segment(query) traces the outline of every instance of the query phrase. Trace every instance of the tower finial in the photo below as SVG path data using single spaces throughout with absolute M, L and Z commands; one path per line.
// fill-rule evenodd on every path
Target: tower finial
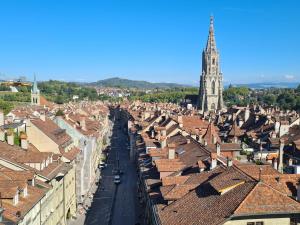
M 210 20 L 210 31 L 213 31 L 214 25 L 214 17 L 211 13 Z

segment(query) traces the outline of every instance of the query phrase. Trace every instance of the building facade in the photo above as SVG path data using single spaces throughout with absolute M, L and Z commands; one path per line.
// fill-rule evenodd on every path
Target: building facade
M 219 53 L 217 49 L 215 40 L 214 31 L 213 17 L 211 17 L 210 22 L 210 26 L 208 39 L 206 47 L 202 54 L 202 74 L 200 80 L 200 85 L 198 103 L 198 108 L 203 112 L 219 110 L 223 108 L 223 95 L 222 97 L 223 87 L 222 74 L 220 68 Z

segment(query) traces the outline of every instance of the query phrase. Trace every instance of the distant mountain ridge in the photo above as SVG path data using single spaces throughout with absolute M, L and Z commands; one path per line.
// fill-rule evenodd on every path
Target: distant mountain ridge
M 173 88 L 177 87 L 181 88 L 188 87 L 192 87 L 188 85 L 179 84 L 175 83 L 166 83 L 162 82 L 158 83 L 154 83 L 146 81 L 136 80 L 125 79 L 116 77 L 113 78 L 110 78 L 102 80 L 100 80 L 96 82 L 89 83 L 89 85 L 95 86 L 106 87 L 110 87 L 129 88 L 150 89 L 160 88 L 163 89 Z
M 243 86 L 248 87 L 252 89 L 258 89 L 275 88 L 297 88 L 297 87 L 299 84 L 299 82 L 262 82 L 260 83 L 239 84 L 233 84 L 233 86 L 238 87 L 239 87 Z M 230 85 L 225 85 L 225 87 L 228 87 Z
M 175 83 L 159 82 L 151 82 L 140 80 L 133 80 L 122 78 L 116 77 L 112 77 L 114 78 L 110 78 L 101 80 L 94 82 L 88 83 L 89 86 L 109 87 L 128 88 L 149 89 L 156 89 L 154 88 L 165 89 L 178 88 L 197 87 L 193 85 L 188 85 Z M 233 86 L 238 87 L 244 86 L 253 89 L 279 88 L 295 88 L 300 84 L 297 82 L 262 82 L 260 83 L 236 84 L 232 84 Z M 227 84 L 223 86 L 228 89 L 229 84 Z

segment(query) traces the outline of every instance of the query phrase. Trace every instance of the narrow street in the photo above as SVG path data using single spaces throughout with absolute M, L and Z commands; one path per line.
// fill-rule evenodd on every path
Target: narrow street
M 136 179 L 137 181 L 135 166 L 130 162 L 128 144 L 127 137 L 123 133 L 118 140 L 120 148 L 117 149 L 117 153 L 119 158 L 120 165 L 120 169 L 124 172 L 121 179 L 121 183 L 118 187 L 116 192 L 116 196 L 113 210 L 112 225 L 134 225 L 135 223 L 136 214 L 135 210 L 136 206 Z
M 128 142 L 127 136 L 124 132 L 119 120 L 115 120 L 111 142 L 111 148 L 108 155 L 106 168 L 102 170 L 101 175 L 100 184 L 94 196 L 92 204 L 86 215 L 84 225 L 134 225 L 136 222 L 136 206 L 137 202 L 136 189 L 136 184 L 137 180 L 135 167 L 130 161 L 129 157 Z M 113 169 L 117 168 L 118 164 L 120 169 L 124 172 L 121 176 L 121 183 L 118 185 L 114 184 L 114 180 Z

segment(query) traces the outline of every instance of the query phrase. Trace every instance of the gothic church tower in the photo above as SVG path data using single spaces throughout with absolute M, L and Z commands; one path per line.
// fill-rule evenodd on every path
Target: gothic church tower
M 208 39 L 206 47 L 203 51 L 202 56 L 202 74 L 200 80 L 200 84 L 198 106 L 199 110 L 203 112 L 218 110 L 223 109 L 223 98 L 222 94 L 223 90 L 222 74 L 220 70 L 219 58 L 219 54 L 217 49 L 215 40 L 214 31 L 213 16 L 210 19 L 210 26 Z
M 33 87 L 31 91 L 31 104 L 34 105 L 40 105 L 40 91 L 37 86 L 36 76 L 34 76 L 34 80 Z

